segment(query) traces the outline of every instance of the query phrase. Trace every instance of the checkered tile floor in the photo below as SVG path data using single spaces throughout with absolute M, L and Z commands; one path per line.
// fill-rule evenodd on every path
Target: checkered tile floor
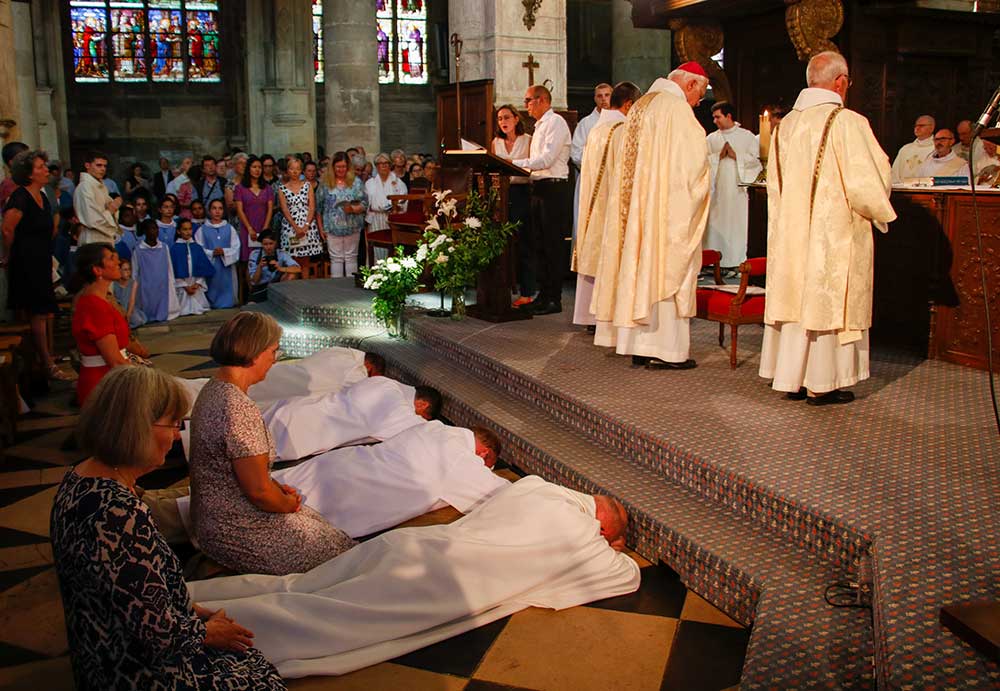
M 291 689 L 419 689 L 483 691 L 506 689 L 675 689 L 689 691 L 726 689 L 737 686 L 750 633 L 683 586 L 674 571 L 632 555 L 642 566 L 642 586 L 637 593 L 559 612 L 531 609 L 403 657 L 341 677 L 296 679 L 288 684 Z M 49 395 L 37 398 L 35 410 L 19 421 L 17 442 L 0 456 L 0 689 L 73 689 L 61 604 L 48 536 L 49 510 L 59 482 L 72 464 L 83 458 L 66 443 L 79 412 L 70 407 L 72 386 L 58 385 Z M 147 327 L 139 334 L 159 367 L 182 376 L 209 376 L 214 368 L 206 351 L 219 322 L 229 314 L 211 313 L 200 318 L 185 318 L 164 326 Z M 150 488 L 167 486 L 185 477 L 183 463 L 172 462 L 165 469 L 144 477 L 142 484 Z M 414 520 L 411 524 L 441 523 L 456 518 L 454 511 L 440 511 Z

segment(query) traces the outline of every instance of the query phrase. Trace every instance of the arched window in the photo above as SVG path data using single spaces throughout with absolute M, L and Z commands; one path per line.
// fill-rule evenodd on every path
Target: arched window
M 70 0 L 69 5 L 73 58 L 74 80 L 79 83 L 98 82 L 220 82 L 218 2 L 197 0 Z
M 426 21 L 426 0 L 375 0 L 376 21 L 377 64 L 380 83 L 427 84 L 426 43 L 427 34 Z M 312 0 L 313 18 L 315 82 L 323 82 L 322 17 L 322 0 Z

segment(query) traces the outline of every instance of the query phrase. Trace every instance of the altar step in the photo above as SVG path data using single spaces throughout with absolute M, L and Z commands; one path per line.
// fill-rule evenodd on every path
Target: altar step
M 503 458 L 528 472 L 579 490 L 616 496 L 627 506 L 631 519 L 629 543 L 646 558 L 667 562 L 691 588 L 738 621 L 753 628 L 740 688 L 874 688 L 872 622 L 868 610 L 831 608 L 822 597 L 828 584 L 850 578 L 843 565 L 810 552 L 722 505 L 691 490 L 661 472 L 611 450 L 575 431 L 565 418 L 553 416 L 531 403 L 478 379 L 456 363 L 452 353 L 420 344 L 372 337 L 363 346 L 386 357 L 391 375 L 404 381 L 431 385 L 445 393 L 444 415 L 458 425 L 485 425 L 497 431 L 504 443 Z

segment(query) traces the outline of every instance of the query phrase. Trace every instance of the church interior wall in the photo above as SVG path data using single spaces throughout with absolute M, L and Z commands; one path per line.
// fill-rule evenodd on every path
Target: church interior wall
M 567 108 L 576 111 L 581 119 L 594 109 L 593 93 L 595 85 L 602 82 L 611 82 L 613 78 L 612 23 L 612 3 L 608 0 L 567 0 L 566 14 L 567 28 Z

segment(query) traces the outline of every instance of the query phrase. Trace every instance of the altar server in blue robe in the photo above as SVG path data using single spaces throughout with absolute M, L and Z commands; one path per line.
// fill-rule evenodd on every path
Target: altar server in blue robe
M 139 284 L 139 305 L 149 322 L 166 321 L 179 317 L 179 306 L 174 285 L 174 278 L 170 253 L 166 245 L 158 239 L 159 230 L 156 222 L 150 219 L 139 224 L 144 237 L 143 241 L 136 246 L 132 256 L 133 274 Z
M 169 248 L 173 243 L 176 236 L 175 207 L 173 200 L 168 197 L 163 200 L 159 206 L 159 217 L 156 222 L 159 232 L 159 241 L 163 243 Z
M 238 292 L 237 265 L 240 253 L 240 242 L 237 231 L 224 219 L 225 207 L 223 201 L 216 199 L 209 203 L 209 218 L 196 233 L 195 238 L 211 257 L 215 272 L 208 284 L 207 297 L 213 309 L 228 308 L 235 306 Z
M 177 223 L 177 235 L 170 251 L 175 280 L 174 284 L 180 309 L 180 315 L 199 315 L 211 310 L 206 294 L 209 279 L 216 273 L 212 263 L 204 248 L 193 239 L 192 223 L 190 219 L 180 218 Z
M 136 245 L 140 242 L 136 232 L 136 220 L 134 208 L 130 205 L 123 205 L 119 212 L 119 218 L 120 238 L 116 244 L 115 248 L 120 260 L 129 261 Z

